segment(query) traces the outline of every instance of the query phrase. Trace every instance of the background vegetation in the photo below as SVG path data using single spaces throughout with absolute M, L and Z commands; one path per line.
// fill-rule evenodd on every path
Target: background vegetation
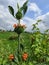
M 49 65 L 49 34 L 43 34 L 39 32 L 34 32 L 36 33 L 31 34 L 33 33 L 22 33 L 20 37 L 21 37 L 21 39 L 20 43 L 22 43 L 25 49 L 24 48 L 23 52 L 27 52 L 28 53 L 28 57 L 27 61 L 24 62 L 23 60 L 22 65 L 28 65 L 26 64 L 31 65 Z M 18 41 L 18 37 L 16 33 L 12 32 L 0 32 L 0 65 L 3 65 L 1 64 L 6 65 L 10 65 L 10 62 L 8 58 L 10 54 L 14 54 L 16 59 L 16 53 Z M 13 61 L 12 63 L 11 61 L 12 65 L 16 65 Z M 29 63 L 26 62 L 30 61 L 29 62 Z M 16 60 L 17 62 L 17 59 Z

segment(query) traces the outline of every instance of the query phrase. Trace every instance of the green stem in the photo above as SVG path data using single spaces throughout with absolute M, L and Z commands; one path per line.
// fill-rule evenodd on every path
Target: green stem
M 20 54 L 20 34 L 18 34 L 18 51 Z
M 19 19 L 19 23 L 20 25 L 20 21 Z
M 20 54 L 20 34 L 18 34 L 18 51 Z M 18 20 L 18 24 L 20 24 L 20 20 Z

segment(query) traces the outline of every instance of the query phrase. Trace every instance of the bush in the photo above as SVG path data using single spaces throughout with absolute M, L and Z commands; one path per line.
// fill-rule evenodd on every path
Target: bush
M 12 40 L 16 40 L 18 38 L 15 36 L 11 36 L 7 39 Z

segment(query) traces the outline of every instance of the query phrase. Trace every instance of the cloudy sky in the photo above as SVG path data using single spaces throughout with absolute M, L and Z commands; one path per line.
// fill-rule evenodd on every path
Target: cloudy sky
M 38 26 L 39 27 L 41 31 L 43 31 L 49 28 L 49 0 L 29 0 L 28 4 L 28 8 L 27 12 L 25 16 L 21 21 L 21 24 L 25 24 L 27 27 L 26 31 L 27 29 L 27 31 L 31 31 L 32 25 L 32 24 L 36 23 L 37 20 L 40 19 L 43 21 L 39 23 Z M 8 7 L 9 5 L 13 6 L 13 7 L 16 13 L 17 11 L 17 1 L 19 3 L 20 7 L 21 7 L 26 0 L 0 0 L 0 29 L 8 30 L 12 30 L 13 28 L 13 24 L 17 23 L 18 21 L 14 18 L 13 17 L 10 13 L 9 14 Z

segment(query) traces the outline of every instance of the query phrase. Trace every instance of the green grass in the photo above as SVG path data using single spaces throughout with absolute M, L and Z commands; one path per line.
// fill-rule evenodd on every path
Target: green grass
M 45 34 L 41 34 L 41 33 L 34 33 L 34 34 L 30 34 L 30 33 L 23 33 L 23 34 L 22 33 L 20 37 L 21 39 L 20 39 L 20 43 L 23 44 L 26 49 L 24 50 L 24 53 L 25 51 L 28 52 L 29 55 L 29 58 L 28 61 L 29 61 L 29 65 L 49 65 L 49 41 L 48 38 L 49 36 Z M 4 58 L 4 63 L 6 63 L 7 58 L 8 59 L 9 54 L 15 54 L 16 56 L 17 46 L 18 46 L 18 35 L 15 33 L 14 32 L 0 32 L 0 65 L 1 65 L 2 62 Z M 14 36 L 17 38 L 12 40 L 9 40 L 9 38 Z M 34 38 L 36 40 L 32 41 L 32 38 Z M 45 61 L 43 61 L 43 57 L 45 59 L 46 58 L 46 60 Z M 46 50 L 47 50 L 47 53 L 46 53 Z M 27 65 L 24 63 L 24 65 Z M 3 64 L 3 65 L 6 65 L 6 64 Z M 38 61 L 37 63 L 36 61 Z M 39 62 L 40 64 L 38 64 Z M 15 65 L 14 63 L 13 65 Z M 37 60 L 37 59 L 39 59 Z M 48 40 L 48 41 L 47 40 Z M 32 54 L 32 55 L 31 55 Z M 48 60 L 47 59 L 48 59 Z M 45 61 L 46 61 L 46 62 Z M 22 63 L 23 64 L 23 63 Z

